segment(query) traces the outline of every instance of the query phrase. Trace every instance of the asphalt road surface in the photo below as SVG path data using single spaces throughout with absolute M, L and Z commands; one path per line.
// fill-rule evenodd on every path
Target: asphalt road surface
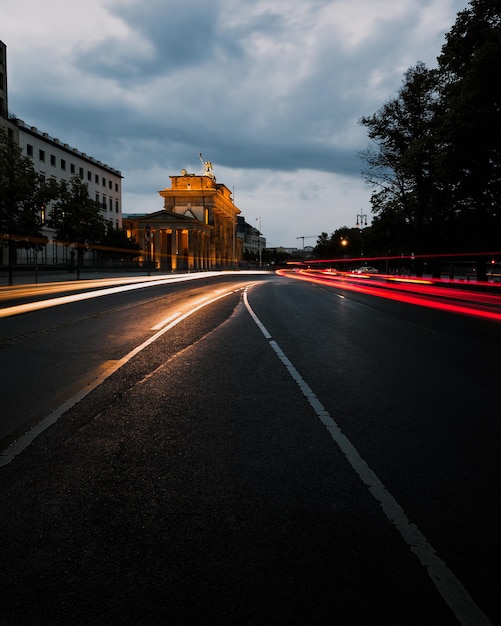
M 1 419 L 3 450 L 0 454 L 0 625 L 62 624 L 403 625 L 477 625 L 501 623 L 499 600 L 499 385 L 501 324 L 277 276 L 236 274 L 146 286 L 0 318 Z M 17 306 L 34 298 L 18 291 L 15 300 L 2 300 L 2 306 Z M 86 291 L 64 286 L 69 295 Z

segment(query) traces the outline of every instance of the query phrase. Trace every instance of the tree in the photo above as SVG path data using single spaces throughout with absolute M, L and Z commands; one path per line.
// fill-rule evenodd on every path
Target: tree
M 499 235 L 501 231 L 501 144 L 498 130 L 501 126 L 501 87 L 498 76 L 501 59 L 501 0 L 472 0 L 469 8 L 459 13 L 454 26 L 446 36 L 446 42 L 438 59 L 440 75 L 442 79 L 440 106 L 437 113 L 441 162 L 444 179 L 448 181 L 457 218 L 453 227 L 454 236 L 464 249 L 475 251 L 488 251 L 499 245 Z M 485 263 L 482 272 L 484 278 Z
M 395 231 L 401 234 L 400 247 L 421 251 L 428 247 L 430 226 L 435 216 L 435 168 L 433 138 L 433 117 L 437 96 L 437 79 L 435 73 L 427 69 L 424 64 L 420 63 L 406 72 L 403 84 L 396 98 L 387 102 L 376 114 L 361 119 L 361 124 L 368 128 L 368 134 L 373 143 L 371 147 L 360 154 L 369 167 L 364 173 L 366 181 L 374 187 L 371 203 L 373 212 L 380 216 L 388 212 L 392 214 L 392 222 L 399 225 Z
M 330 236 L 324 232 L 318 237 L 316 246 L 313 251 L 314 255 L 319 258 L 328 260 L 345 259 L 351 257 L 357 257 L 361 255 L 363 246 L 363 237 L 361 229 L 343 226 L 332 233 Z M 363 232 L 371 230 L 367 228 Z
M 45 244 L 47 239 L 42 233 L 42 220 L 41 215 L 43 206 L 57 195 L 57 186 L 50 181 L 46 182 L 44 178 L 35 172 L 30 158 L 23 155 L 20 147 L 0 129 L 0 236 L 7 242 L 9 267 L 9 286 L 13 281 L 13 267 L 16 255 L 16 249 L 22 247 L 38 247 Z
M 134 237 L 128 237 L 125 230 L 109 225 L 101 242 L 101 257 L 106 259 L 115 260 L 115 261 L 124 259 L 130 261 L 137 257 L 141 254 L 141 246 L 136 242 Z
M 323 232 L 318 236 L 316 245 L 313 250 L 313 254 L 317 257 L 322 258 L 328 258 L 332 255 L 331 240 L 327 232 Z
M 67 245 L 72 245 L 76 248 L 77 254 L 76 270 L 78 278 L 83 262 L 83 256 L 89 245 L 103 240 L 106 230 L 106 223 L 100 212 L 100 204 L 89 197 L 88 186 L 77 175 L 68 180 L 60 183 L 59 199 L 52 205 L 48 225 L 55 231 L 57 239 Z
M 361 123 L 367 127 L 372 146 L 360 155 L 367 162 L 366 181 L 373 186 L 372 203 L 374 233 L 382 241 L 391 233 L 388 249 L 421 252 L 484 252 L 498 249 L 501 230 L 501 148 L 498 129 L 501 125 L 501 86 L 497 76 L 501 61 L 501 0 L 471 0 L 469 9 L 459 13 L 455 24 L 448 34 L 435 70 L 428 70 L 420 62 L 406 73 L 403 85 L 396 98 L 388 102 L 373 116 L 362 118 Z M 478 279 L 485 278 L 485 258 L 477 269 Z

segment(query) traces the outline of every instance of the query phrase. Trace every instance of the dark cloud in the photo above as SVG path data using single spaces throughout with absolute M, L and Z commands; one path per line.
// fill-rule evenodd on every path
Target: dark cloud
M 82 45 L 76 50 L 75 61 L 86 71 L 121 81 L 134 80 L 143 82 L 155 76 L 167 76 L 172 73 L 194 65 L 209 65 L 217 62 L 221 58 L 237 58 L 243 55 L 237 38 L 229 36 L 220 26 L 218 2 L 202 3 L 197 0 L 187 0 L 176 4 L 159 1 L 134 4 L 117 1 L 109 6 L 109 11 L 118 19 L 124 23 L 132 35 L 125 38 L 116 37 L 93 44 Z

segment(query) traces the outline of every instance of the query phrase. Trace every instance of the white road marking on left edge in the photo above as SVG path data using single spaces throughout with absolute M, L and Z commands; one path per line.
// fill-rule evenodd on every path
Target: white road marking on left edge
M 462 626 L 492 626 L 490 621 L 476 604 L 462 584 L 440 558 L 433 547 L 415 524 L 410 521 L 402 508 L 362 457 L 325 408 L 254 312 L 249 303 L 246 289 L 243 295 L 244 304 L 253 319 L 293 379 L 352 467 L 380 505 L 387 518 L 398 531 L 425 569 L 438 591 L 457 618 Z
M 177 312 L 172 315 L 166 318 L 151 328 L 150 330 L 154 331 L 159 330 L 169 323 L 170 322 L 175 319 L 181 315 L 181 312 Z

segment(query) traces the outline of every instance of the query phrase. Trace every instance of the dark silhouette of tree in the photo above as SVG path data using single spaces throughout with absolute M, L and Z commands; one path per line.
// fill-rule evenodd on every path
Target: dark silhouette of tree
M 472 0 L 469 8 L 459 13 L 454 26 L 446 36 L 446 42 L 438 59 L 441 82 L 441 97 L 437 115 L 438 142 L 443 178 L 447 184 L 456 218 L 450 226 L 454 239 L 462 249 L 474 251 L 489 251 L 498 247 L 501 229 L 501 134 L 501 86 L 498 76 L 501 65 L 501 0 Z M 485 278 L 485 263 L 481 263 L 478 268 L 479 278 Z
M 316 245 L 313 250 L 314 256 L 320 258 L 328 258 L 333 255 L 334 252 L 332 248 L 330 236 L 325 232 L 323 232 L 318 236 Z
M 9 285 L 13 284 L 13 266 L 16 261 L 16 249 L 21 248 L 38 248 L 46 244 L 47 239 L 42 232 L 42 209 L 51 200 L 57 196 L 58 190 L 57 185 L 51 181 L 46 182 L 43 176 L 36 173 L 30 158 L 23 155 L 21 149 L 4 131 L 0 129 L 0 235 L 8 249 Z
M 358 228 L 352 228 L 343 226 L 332 233 L 330 236 L 324 232 L 318 237 L 317 244 L 312 252 L 316 258 L 336 261 L 340 261 L 339 267 L 341 268 L 347 258 L 359 258 L 363 249 L 363 238 L 365 233 L 369 233 L 370 228 L 366 228 L 362 231 Z
M 367 182 L 375 188 L 371 200 L 373 213 L 381 217 L 387 213 L 391 214 L 391 223 L 398 227 L 393 229 L 394 236 L 399 235 L 402 239 L 396 243 L 397 247 L 411 249 L 415 251 L 424 251 L 428 248 L 429 232 L 435 216 L 435 164 L 433 140 L 433 118 L 437 95 L 436 74 L 425 67 L 421 62 L 408 70 L 401 88 L 396 98 L 387 102 L 375 115 L 362 118 L 361 123 L 368 128 L 368 135 L 373 144 L 360 154 L 369 167 L 364 173 Z
M 109 225 L 101 241 L 101 245 L 99 246 L 100 256 L 103 259 L 118 261 L 124 260 L 131 261 L 136 258 L 141 254 L 141 246 L 136 242 L 134 237 L 128 237 L 125 230 Z
M 447 252 L 484 252 L 498 249 L 501 230 L 501 144 L 499 132 L 501 125 L 501 86 L 497 76 L 501 61 L 501 0 L 472 0 L 468 9 L 459 13 L 455 24 L 448 34 L 435 70 L 429 70 L 421 63 L 408 70 L 396 98 L 387 102 L 376 114 L 362 118 L 361 123 L 367 127 L 372 144 L 361 156 L 367 164 L 366 180 L 373 188 L 372 203 L 374 244 L 379 239 L 389 249 L 420 253 Z M 485 278 L 485 257 L 477 268 L 478 279 Z
M 58 200 L 52 205 L 48 224 L 55 232 L 57 239 L 67 245 L 73 245 L 77 253 L 76 269 L 78 278 L 83 264 L 83 255 L 91 244 L 100 243 L 104 238 L 106 231 L 106 222 L 101 214 L 99 203 L 89 197 L 88 186 L 77 175 L 66 181 L 61 182 Z

